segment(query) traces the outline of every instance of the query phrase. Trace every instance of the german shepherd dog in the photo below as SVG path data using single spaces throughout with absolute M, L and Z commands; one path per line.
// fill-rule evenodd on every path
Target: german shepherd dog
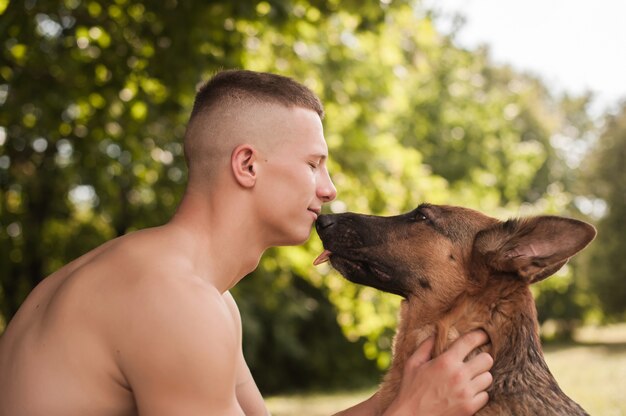
M 319 216 L 315 226 L 326 250 L 315 260 L 315 264 L 330 260 L 331 265 L 350 281 L 402 296 L 399 326 L 394 340 L 392 365 L 384 378 L 379 391 L 382 414 L 394 399 L 400 387 L 404 364 L 424 339 L 435 336 L 434 356 L 441 354 L 460 335 L 476 329 L 483 329 L 491 340 L 483 349 L 491 354 L 494 360 L 492 370 L 493 382 L 488 392 L 491 400 L 477 415 L 568 415 L 588 415 L 581 407 L 563 393 L 545 363 L 539 338 L 536 308 L 529 286 L 552 275 L 595 237 L 596 232 L 593 226 L 577 220 L 554 216 L 541 216 L 501 221 L 463 207 L 423 204 L 410 212 L 399 216 L 383 217 L 349 213 Z

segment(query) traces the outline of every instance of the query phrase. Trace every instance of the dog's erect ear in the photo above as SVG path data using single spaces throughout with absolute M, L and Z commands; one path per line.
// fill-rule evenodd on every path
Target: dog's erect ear
M 595 237 L 596 231 L 594 227 L 584 222 L 572 219 L 552 216 L 541 216 L 507 221 L 480 232 L 477 236 L 474 243 L 474 253 L 482 256 L 488 266 L 497 271 L 516 274 L 527 283 L 534 283 L 544 279 L 557 271 L 575 254 L 584 248 Z

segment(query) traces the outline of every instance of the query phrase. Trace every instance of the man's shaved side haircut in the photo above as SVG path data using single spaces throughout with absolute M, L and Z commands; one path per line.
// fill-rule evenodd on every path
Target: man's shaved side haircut
M 310 89 L 291 78 L 275 74 L 257 72 L 246 70 L 227 70 L 218 73 L 201 86 L 197 92 L 184 139 L 184 152 L 189 172 L 190 182 L 214 177 L 226 161 L 228 154 L 236 144 L 237 130 L 242 134 L 249 133 L 250 112 L 252 108 L 262 106 L 281 106 L 287 108 L 301 108 L 316 112 L 321 119 L 324 115 L 323 105 L 317 96 Z

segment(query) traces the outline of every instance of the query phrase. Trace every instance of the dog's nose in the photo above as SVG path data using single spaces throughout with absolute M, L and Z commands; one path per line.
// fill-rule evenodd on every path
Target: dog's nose
M 334 225 L 335 223 L 334 218 L 330 215 L 320 215 L 317 220 L 316 223 L 316 228 L 319 230 L 325 229 Z

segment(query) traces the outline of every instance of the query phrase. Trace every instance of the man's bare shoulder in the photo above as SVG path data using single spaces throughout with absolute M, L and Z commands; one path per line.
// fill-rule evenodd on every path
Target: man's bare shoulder
M 107 302 L 114 303 L 116 298 L 122 299 L 125 305 L 121 310 L 129 323 L 135 320 L 137 324 L 146 327 L 155 322 L 161 330 L 169 325 L 180 327 L 183 320 L 188 324 L 175 330 L 182 330 L 194 325 L 212 332 L 232 332 L 236 326 L 232 313 L 232 305 L 211 282 L 210 276 L 201 275 L 179 244 L 167 240 L 167 236 L 156 229 L 130 236 L 97 260 L 98 264 L 94 264 L 94 269 L 104 268 L 108 272 L 110 267 L 115 269 Z M 103 274 L 100 269 L 95 274 Z
M 211 284 L 210 276 L 202 276 L 194 266 L 186 251 L 185 242 L 162 226 L 132 233 L 108 242 L 71 263 L 50 277 L 60 282 L 45 290 L 52 306 L 47 310 L 57 316 L 71 316 L 72 320 L 62 319 L 56 320 L 71 325 L 89 328 L 108 341 L 110 350 L 134 354 L 150 342 L 163 348 L 177 344 L 184 346 L 185 339 L 197 335 L 221 340 L 217 348 L 223 345 L 234 350 L 238 339 L 238 321 L 233 318 L 232 310 L 216 287 Z
M 124 295 L 126 304 L 125 317 L 129 325 L 133 326 L 133 336 L 140 339 L 144 336 L 152 338 L 162 336 L 165 343 L 183 343 L 182 339 L 188 336 L 194 337 L 208 335 L 220 336 L 222 344 L 230 344 L 237 341 L 236 331 L 237 323 L 234 318 L 230 307 L 216 288 L 202 278 L 184 271 L 180 272 L 160 270 L 149 279 L 140 279 L 133 283 Z
M 203 277 L 192 273 L 191 269 L 177 267 L 177 260 L 161 259 L 160 267 L 152 271 L 150 275 L 133 281 L 123 295 L 124 303 L 117 312 L 121 324 L 116 328 L 111 338 L 115 341 L 114 349 L 119 366 L 136 397 L 140 410 L 154 408 L 171 409 L 173 415 L 181 411 L 181 403 L 201 409 L 224 409 L 237 408 L 235 391 L 240 340 L 238 333 L 238 325 L 223 295 Z

